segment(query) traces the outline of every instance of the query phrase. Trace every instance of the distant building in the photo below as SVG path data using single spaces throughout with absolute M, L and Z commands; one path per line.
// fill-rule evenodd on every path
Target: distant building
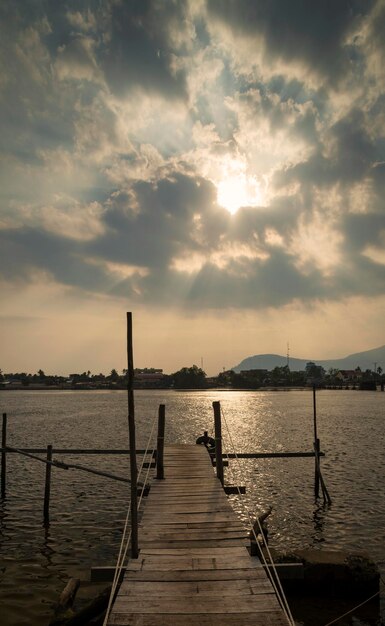
M 361 381 L 362 377 L 362 372 L 359 370 L 339 370 L 335 377 L 337 379 L 344 383 L 351 382 L 356 382 Z
M 153 388 L 162 387 L 165 378 L 166 378 L 163 372 L 163 369 L 149 368 L 145 368 L 141 369 L 137 368 L 134 372 L 134 384 L 136 388 Z

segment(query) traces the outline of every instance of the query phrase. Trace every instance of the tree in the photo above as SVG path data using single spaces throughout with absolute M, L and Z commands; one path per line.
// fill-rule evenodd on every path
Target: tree
M 119 375 L 116 369 L 113 368 L 110 373 L 109 377 L 111 381 L 116 382 L 119 380 Z
M 181 389 L 204 388 L 206 387 L 206 373 L 200 368 L 195 365 L 191 367 L 184 367 L 180 370 L 170 375 L 172 379 L 175 388 Z
M 289 367 L 287 365 L 280 367 L 281 366 L 276 366 L 271 372 L 270 376 L 271 380 L 274 385 L 284 384 L 288 384 L 290 381 L 290 371 Z
M 41 378 L 45 378 L 45 374 L 43 370 L 41 369 L 39 369 L 38 372 L 39 377 Z

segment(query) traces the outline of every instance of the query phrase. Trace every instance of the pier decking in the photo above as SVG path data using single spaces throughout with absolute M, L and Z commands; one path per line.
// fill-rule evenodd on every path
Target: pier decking
M 246 548 L 248 532 L 237 518 L 230 505 L 219 481 L 215 476 L 209 456 L 203 445 L 173 445 L 165 447 L 164 454 L 165 480 L 153 480 L 150 492 L 145 504 L 139 530 L 140 558 L 130 560 L 108 622 L 112 626 L 205 626 L 285 626 L 287 622 L 270 582 L 258 558 L 250 556 Z

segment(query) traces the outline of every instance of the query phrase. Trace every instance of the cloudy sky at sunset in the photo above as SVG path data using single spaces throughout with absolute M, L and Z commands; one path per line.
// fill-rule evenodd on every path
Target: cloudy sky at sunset
M 162 367 L 167 373 L 196 362 L 212 375 L 252 354 L 270 352 L 285 354 L 288 341 L 292 355 L 303 358 L 335 358 L 384 344 L 385 276 L 385 0 L 100 0 L 96 1 L 3 0 L 1 4 L 0 141 L 0 204 L 1 368 L 6 371 L 61 373 L 89 370 L 95 373 L 125 368 L 125 311 L 134 312 L 135 366 Z

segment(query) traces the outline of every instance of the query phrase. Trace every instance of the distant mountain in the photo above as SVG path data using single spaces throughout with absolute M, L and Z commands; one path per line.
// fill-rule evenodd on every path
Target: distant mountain
M 385 344 L 384 346 L 363 352 L 352 354 L 343 358 L 326 360 L 321 360 L 312 358 L 306 359 L 302 359 L 290 357 L 289 362 L 290 370 L 295 371 L 304 370 L 308 362 L 312 361 L 318 365 L 321 365 L 326 371 L 331 368 L 342 369 L 354 369 L 359 366 L 364 372 L 367 369 L 373 370 L 376 362 L 376 367 L 381 366 L 385 372 Z M 245 358 L 236 366 L 231 369 L 238 373 L 243 370 L 258 369 L 264 369 L 271 370 L 278 366 L 281 367 L 287 364 L 287 356 L 272 354 L 261 354 Z

